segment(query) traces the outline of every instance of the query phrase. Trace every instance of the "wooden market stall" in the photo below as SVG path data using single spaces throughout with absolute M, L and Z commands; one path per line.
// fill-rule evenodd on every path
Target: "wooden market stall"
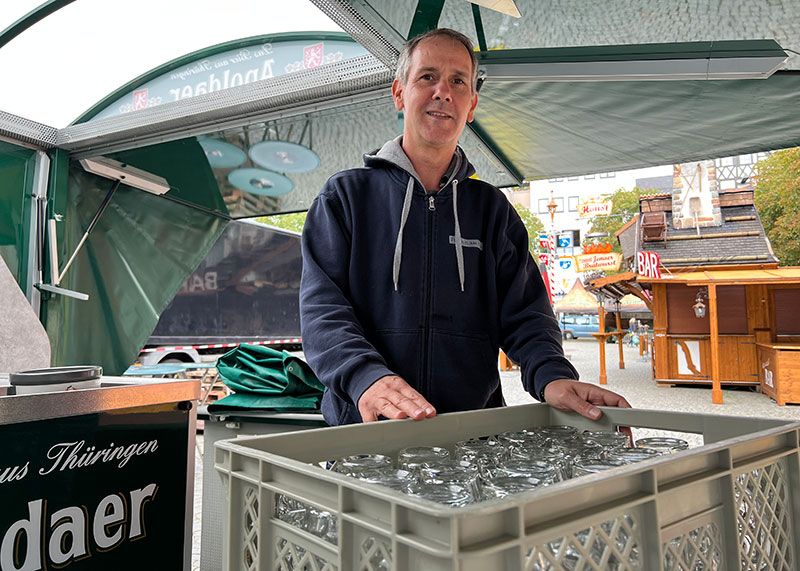
M 645 308 L 650 309 L 650 301 L 636 282 L 636 275 L 630 271 L 594 280 L 587 285 L 587 289 L 594 294 L 603 302 L 599 304 L 600 322 L 600 330 L 594 335 L 598 341 L 600 365 L 599 384 L 607 384 L 607 376 L 605 360 L 605 345 L 609 337 L 616 337 L 619 357 L 619 368 L 624 370 L 624 351 L 622 342 L 626 331 L 623 330 L 621 317 L 622 309 L 622 300 L 627 299 L 631 296 L 637 298 L 644 304 Z M 612 308 L 615 315 L 615 323 L 616 329 L 608 332 L 605 329 L 605 316 L 607 303 Z
M 712 384 L 712 402 L 722 403 L 721 385 L 754 385 L 779 404 L 800 403 L 800 266 L 774 269 L 714 270 L 678 273 L 655 279 L 639 276 L 638 281 L 652 287 L 654 323 L 653 361 L 655 382 L 665 384 Z

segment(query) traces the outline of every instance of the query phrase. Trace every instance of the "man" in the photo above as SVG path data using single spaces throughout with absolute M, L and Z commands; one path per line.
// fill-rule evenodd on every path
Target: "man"
M 468 177 L 475 172 L 456 143 L 467 121 L 471 121 L 478 101 L 476 61 L 470 40 L 458 32 L 439 28 L 409 42 L 400 57 L 391 95 L 398 110 L 404 111 L 404 135 L 386 143 L 376 154 L 365 156 L 365 168 L 346 170 L 330 178 L 309 211 L 303 235 L 304 262 L 300 296 L 301 328 L 307 360 L 326 388 L 321 409 L 329 425 L 374 421 L 380 417 L 424 419 L 438 413 L 503 406 L 497 363 L 498 347 L 521 365 L 523 385 L 536 398 L 562 410 L 574 410 L 594 420 L 602 415 L 595 405 L 629 406 L 621 396 L 577 380 L 577 372 L 564 357 L 559 330 L 537 268 L 529 254 L 526 228 L 503 194 L 489 184 Z

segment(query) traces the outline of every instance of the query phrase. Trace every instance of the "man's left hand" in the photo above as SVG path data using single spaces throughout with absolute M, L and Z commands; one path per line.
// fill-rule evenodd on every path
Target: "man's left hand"
M 630 404 L 620 395 L 592 384 L 566 379 L 559 379 L 551 382 L 545 387 L 544 394 L 545 402 L 556 409 L 567 412 L 574 411 L 591 420 L 598 420 L 604 413 L 595 405 L 627 408 L 631 408 Z

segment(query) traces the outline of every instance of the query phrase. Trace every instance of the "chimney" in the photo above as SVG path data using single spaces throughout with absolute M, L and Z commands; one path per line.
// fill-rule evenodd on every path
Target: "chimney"
M 696 228 L 714 226 L 720 226 L 722 222 L 719 194 L 719 187 L 716 177 L 716 168 L 713 161 L 694 162 L 677 164 L 673 166 L 672 213 L 672 224 L 675 229 Z

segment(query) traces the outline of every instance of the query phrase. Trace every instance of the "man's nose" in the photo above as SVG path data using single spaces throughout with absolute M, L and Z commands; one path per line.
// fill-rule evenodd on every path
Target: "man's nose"
M 445 80 L 440 80 L 442 81 L 437 82 L 436 88 L 434 94 L 434 100 L 443 100 L 449 102 L 451 101 L 451 92 L 449 82 Z

